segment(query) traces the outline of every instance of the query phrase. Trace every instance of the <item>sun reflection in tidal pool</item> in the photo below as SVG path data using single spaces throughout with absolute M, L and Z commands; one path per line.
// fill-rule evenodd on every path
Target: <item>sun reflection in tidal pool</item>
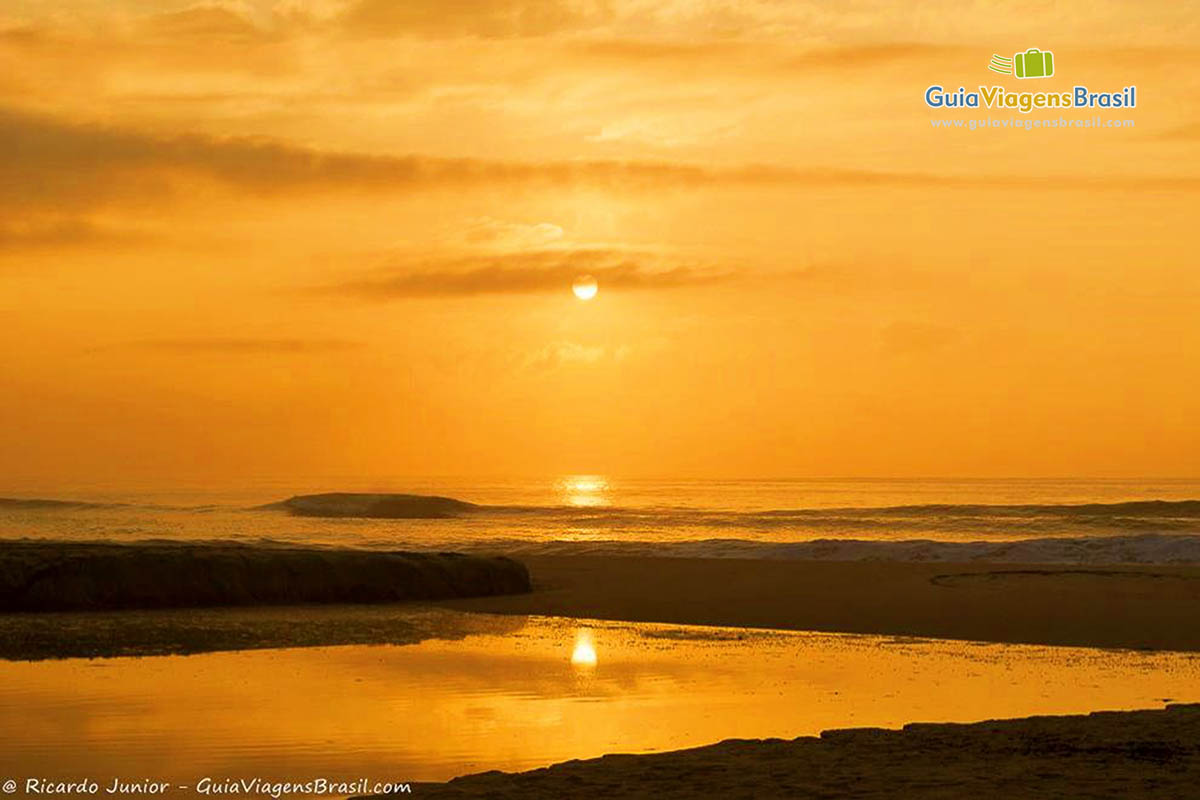
M 116 764 L 128 775 L 150 775 L 193 786 L 217 767 L 233 775 L 279 774 L 306 780 L 327 775 L 402 775 L 404 780 L 439 781 L 482 769 L 521 771 L 564 760 L 697 747 L 724 739 L 814 736 L 833 727 L 899 727 L 910 721 L 968 722 L 989 719 L 1159 707 L 1163 697 L 1200 698 L 1200 661 L 1193 652 L 1123 651 L 571 619 L 464 614 L 387 610 L 387 625 L 405 622 L 430 637 L 418 642 L 225 652 L 157 657 L 0 662 L 0 777 L 24 774 L 66 779 L 109 774 Z M 282 612 L 224 609 L 220 625 L 250 631 L 274 624 Z M 147 612 L 146 622 L 171 627 L 190 612 Z M 359 610 L 346 619 L 354 626 L 383 624 L 385 617 Z M 69 628 L 97 623 L 84 613 L 56 620 Z M 323 734 L 337 739 L 337 747 L 319 746 Z M 330 608 L 329 621 L 351 612 Z
M 587 628 L 580 628 L 576 634 L 574 647 L 571 657 L 571 662 L 575 667 L 591 668 L 597 665 L 597 656 L 591 630 Z

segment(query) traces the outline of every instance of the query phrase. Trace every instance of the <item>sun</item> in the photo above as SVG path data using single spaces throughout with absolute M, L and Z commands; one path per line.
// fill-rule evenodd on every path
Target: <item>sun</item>
M 572 291 L 577 298 L 582 301 L 588 301 L 595 297 L 598 291 L 598 284 L 595 278 L 590 275 L 582 275 L 576 278 L 572 286 Z

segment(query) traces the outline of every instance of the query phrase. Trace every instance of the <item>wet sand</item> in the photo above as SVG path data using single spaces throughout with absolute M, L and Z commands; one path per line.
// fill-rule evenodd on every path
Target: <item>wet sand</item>
M 520 774 L 483 773 L 440 784 L 414 785 L 415 795 L 433 798 L 565 798 L 569 797 L 740 798 L 784 797 L 931 798 L 1163 798 L 1193 797 L 1200 782 L 1200 704 L 1151 711 L 1094 713 L 1086 716 L 1046 717 L 969 724 L 913 724 L 900 731 L 865 729 L 824 732 L 820 737 L 757 741 L 732 740 L 701 748 L 649 755 L 612 755 L 585 761 L 572 761 Z
M 1200 626 L 1195 625 L 1195 609 L 1200 607 L 1200 566 L 1061 566 L 972 563 L 855 562 L 584 556 L 532 556 L 521 559 L 530 569 L 534 589 L 532 593 L 435 601 L 438 607 L 487 613 L 924 637 L 1009 643 L 1161 650 L 1200 651 Z M 445 634 L 435 626 L 412 625 L 413 615 L 429 604 L 394 603 L 375 606 L 334 605 L 323 608 L 302 604 L 234 609 L 0 614 L 0 659 L 179 653 L 248 648 L 408 642 Z
M 970 563 L 855 562 L 553 556 L 521 558 L 533 575 L 534 593 L 501 597 L 449 600 L 442 604 L 458 609 L 511 614 L 532 614 L 620 620 L 917 636 L 1012 643 L 1200 651 L 1200 627 L 1194 623 L 1200 603 L 1200 566 L 1064 566 Z

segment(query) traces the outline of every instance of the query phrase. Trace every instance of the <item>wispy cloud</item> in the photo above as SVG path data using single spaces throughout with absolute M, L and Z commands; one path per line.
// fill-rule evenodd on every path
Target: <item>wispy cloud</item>
M 605 3 L 572 3 L 561 0 L 457 0 L 449 4 L 443 0 L 358 0 L 350 5 L 339 20 L 353 33 L 370 36 L 419 35 L 429 37 L 469 35 L 490 38 L 539 36 L 566 29 L 596 24 L 606 17 L 601 11 Z
M 493 294 L 522 294 L 564 291 L 579 274 L 586 273 L 595 277 L 603 289 L 638 290 L 663 290 L 710 284 L 731 279 L 733 272 L 692 265 L 664 263 L 662 258 L 623 251 L 581 249 L 571 250 L 459 256 L 417 261 L 373 271 L 353 279 L 315 288 L 314 292 L 373 300 L 421 297 L 448 297 Z
M 489 217 L 483 217 L 471 221 L 464 230 L 457 233 L 456 237 L 463 245 L 480 246 L 527 249 L 547 246 L 563 239 L 564 231 L 562 227 L 548 222 L 532 223 L 510 222 Z
M 909 42 L 867 43 L 837 46 L 816 46 L 798 49 L 795 44 L 785 48 L 764 47 L 761 42 L 734 39 L 694 41 L 656 40 L 615 38 L 588 40 L 570 43 L 571 52 L 616 66 L 626 64 L 643 68 L 658 65 L 671 69 L 684 65 L 705 71 L 727 69 L 733 64 L 742 72 L 784 74 L 831 69 L 863 69 L 904 62 L 922 63 L 977 51 L 964 46 Z
M 11 207 L 50 206 L 60 212 L 65 205 L 84 206 L 118 202 L 150 203 L 171 195 L 180 180 L 201 177 L 257 193 L 358 189 L 401 193 L 426 188 L 541 182 L 553 185 L 584 184 L 633 191 L 679 186 L 762 185 L 863 188 L 880 187 L 925 187 L 1071 190 L 1200 190 L 1200 175 L 1026 176 L 944 175 L 914 172 L 886 172 L 834 167 L 810 168 L 776 165 L 705 166 L 669 161 L 568 161 L 516 162 L 481 159 L 326 152 L 268 139 L 216 138 L 199 135 L 160 136 L 87 123 L 71 123 L 9 109 L 0 109 L 0 147 L 7 157 L 0 162 L 0 204 Z
M 36 218 L 28 219 L 13 218 L 0 223 L 0 252 L 13 252 L 81 246 L 98 246 L 127 244 L 143 240 L 143 236 L 128 232 L 112 230 L 95 224 L 85 219 L 67 217 L 47 219 Z
M 202 40 L 242 43 L 267 37 L 268 31 L 261 26 L 257 26 L 246 16 L 232 8 L 216 4 L 198 4 L 188 8 L 165 11 L 144 17 L 140 32 L 165 38 L 173 41 Z
M 598 344 L 586 344 L 570 341 L 558 341 L 549 344 L 527 356 L 522 363 L 523 368 L 534 369 L 544 369 L 576 364 L 595 364 L 603 361 L 620 362 L 626 359 L 632 349 L 627 345 L 609 346 Z

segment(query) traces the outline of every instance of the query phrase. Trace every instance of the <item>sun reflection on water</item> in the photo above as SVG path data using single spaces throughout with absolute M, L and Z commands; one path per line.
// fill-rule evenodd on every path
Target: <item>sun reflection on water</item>
M 609 483 L 603 476 L 595 475 L 574 475 L 560 479 L 556 484 L 556 488 L 565 504 L 578 507 L 592 507 L 609 505 Z
M 128 774 L 149 774 L 192 785 L 217 763 L 234 775 L 271 773 L 299 777 L 402 774 L 415 780 L 443 780 L 485 768 L 519 771 L 569 759 L 695 747 L 724 739 L 810 736 L 834 727 L 897 727 L 915 720 L 950 722 L 1158 707 L 1163 697 L 1200 698 L 1200 662 L 1193 653 L 1097 650 L 847 635 L 527 617 L 428 616 L 414 610 L 413 627 L 434 637 L 403 645 L 356 645 L 103 660 L 72 659 L 34 662 L 0 661 L 0 776 L 28 774 L 64 779 L 109 772 L 116 763 Z M 314 724 L 336 737 L 337 747 L 320 747 Z M 243 624 L 266 624 L 278 616 L 253 613 Z M 94 624 L 82 613 L 71 625 Z M 602 645 L 606 664 L 597 666 Z
M 576 633 L 574 648 L 571 657 L 571 663 L 576 666 L 588 668 L 595 667 L 598 662 L 591 629 L 581 628 Z

